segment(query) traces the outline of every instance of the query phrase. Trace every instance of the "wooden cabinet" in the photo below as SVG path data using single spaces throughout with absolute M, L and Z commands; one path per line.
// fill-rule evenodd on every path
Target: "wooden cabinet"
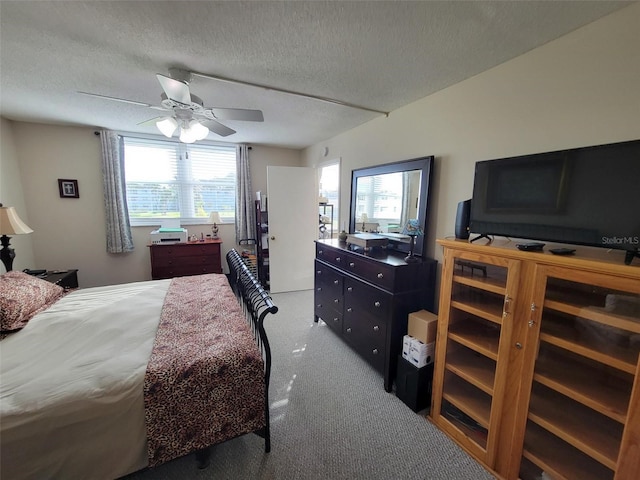
M 316 322 L 321 319 L 368 362 L 384 375 L 384 388 L 391 392 L 397 365 L 397 359 L 402 347 L 402 336 L 406 334 L 408 313 L 422 309 L 433 310 L 436 260 L 425 259 L 421 262 L 408 264 L 403 260 L 404 254 L 396 255 L 380 249 L 367 255 L 348 250 L 345 243 L 341 243 L 337 240 L 317 240 L 316 245 L 314 311 Z
M 509 244 L 484 246 L 449 240 L 440 242 L 445 249 L 440 304 L 431 417 L 435 423 L 487 467 L 506 479 L 635 479 L 640 465 L 640 387 L 639 383 L 640 321 L 640 267 L 623 265 L 623 254 L 605 258 L 606 253 L 585 248 L 585 256 L 560 257 L 546 253 L 520 252 Z
M 222 241 L 217 239 L 200 242 L 177 243 L 168 245 L 156 244 L 149 245 L 151 261 L 152 279 L 161 279 L 193 275 L 213 273 L 223 273 L 221 258 L 221 247 Z

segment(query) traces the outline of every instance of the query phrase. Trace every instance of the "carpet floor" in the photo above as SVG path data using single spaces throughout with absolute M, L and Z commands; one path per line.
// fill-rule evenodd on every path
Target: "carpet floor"
M 272 480 L 305 479 L 444 479 L 494 479 L 491 475 L 425 418 L 424 412 L 416 414 L 394 395 L 384 390 L 382 376 L 357 355 L 322 322 L 313 323 L 313 290 L 271 295 L 280 312 L 264 321 L 273 354 L 270 400 L 272 451 L 265 455 L 263 440 L 252 433 L 211 448 L 210 466 L 198 471 L 193 454 L 128 476 L 126 480 L 241 479 Z

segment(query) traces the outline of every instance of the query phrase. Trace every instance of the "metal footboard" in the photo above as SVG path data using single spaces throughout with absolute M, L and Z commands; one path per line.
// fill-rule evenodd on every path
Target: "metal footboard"
M 271 353 L 268 339 L 263 324 L 265 317 L 269 314 L 274 314 L 278 311 L 269 294 L 255 277 L 244 262 L 242 256 L 233 248 L 227 253 L 226 257 L 230 272 L 229 279 L 230 284 L 243 309 L 246 318 L 252 329 L 254 338 L 261 351 L 264 362 L 265 396 L 265 427 L 263 431 L 255 432 L 265 439 L 265 452 L 269 452 L 271 448 L 270 435 L 269 404 L 269 388 L 271 364 Z

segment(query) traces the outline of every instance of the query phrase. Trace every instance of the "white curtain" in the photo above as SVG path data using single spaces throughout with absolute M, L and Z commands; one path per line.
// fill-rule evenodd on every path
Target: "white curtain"
M 236 146 L 237 167 L 235 224 L 236 226 L 236 244 L 239 244 L 240 240 L 253 239 L 255 240 L 258 233 L 255 230 L 255 211 L 254 194 L 251 183 L 249 154 L 250 148 L 244 144 Z
M 126 188 L 124 170 L 124 149 L 122 137 L 110 130 L 100 130 L 102 153 L 102 163 L 104 190 L 104 199 L 106 215 L 106 235 L 107 253 L 121 253 L 130 252 L 134 249 L 126 199 Z

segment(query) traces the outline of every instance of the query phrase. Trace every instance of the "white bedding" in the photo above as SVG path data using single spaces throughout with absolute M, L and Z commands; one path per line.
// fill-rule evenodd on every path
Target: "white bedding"
M 151 353 L 163 303 L 170 280 L 160 280 L 78 290 L 67 295 L 51 307 L 32 318 L 23 330 L 11 335 L 0 342 L 0 456 L 0 478 L 5 479 L 113 479 L 147 466 L 146 437 L 144 419 L 143 385 L 146 366 Z

